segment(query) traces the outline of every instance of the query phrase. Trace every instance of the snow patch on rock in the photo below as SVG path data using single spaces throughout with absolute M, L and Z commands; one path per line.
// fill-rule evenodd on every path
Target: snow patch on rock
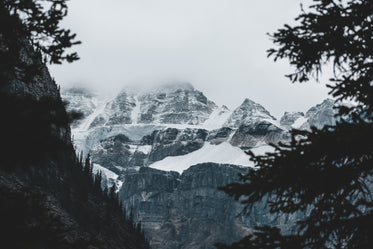
M 179 156 L 167 157 L 148 166 L 149 167 L 165 171 L 176 171 L 180 173 L 187 169 L 191 166 L 202 163 L 209 163 L 230 164 L 249 167 L 253 167 L 255 165 L 249 160 L 249 156 L 245 152 L 238 148 L 233 146 L 229 142 L 224 142 L 218 145 L 214 145 L 207 143 L 200 149 L 185 155 Z M 251 149 L 255 154 L 259 154 L 264 153 L 271 150 L 272 147 L 267 145 L 256 148 Z

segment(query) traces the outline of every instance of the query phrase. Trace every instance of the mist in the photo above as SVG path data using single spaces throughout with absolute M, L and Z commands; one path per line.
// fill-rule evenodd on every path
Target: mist
M 72 50 L 79 52 L 81 59 L 77 62 L 50 67 L 52 76 L 61 87 L 81 86 L 90 88 L 102 95 L 114 94 L 127 85 L 147 86 L 175 81 L 190 82 L 193 86 L 219 105 L 224 104 L 233 109 L 243 102 L 244 98 L 249 98 L 261 104 L 278 118 L 286 111 L 304 111 L 326 98 L 328 90 L 325 86 L 325 76 L 320 83 L 292 84 L 284 75 L 293 72 L 287 61 L 273 62 L 272 58 L 267 58 L 267 49 L 274 47 L 267 33 L 272 33 L 286 23 L 294 23 L 293 19 L 300 13 L 300 1 L 288 0 L 267 0 L 261 1 L 233 0 L 159 0 L 155 1 L 137 0 L 76 0 L 68 2 L 69 13 L 63 25 L 71 29 L 83 43 Z

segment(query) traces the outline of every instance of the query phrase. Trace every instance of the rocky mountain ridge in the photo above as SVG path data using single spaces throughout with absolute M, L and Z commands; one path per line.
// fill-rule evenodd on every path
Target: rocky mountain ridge
M 125 89 L 112 99 L 100 102 L 94 95 L 80 95 L 78 99 L 67 91 L 63 92 L 64 98 L 69 101 L 73 98 L 74 108 L 80 100 L 87 116 L 72 128 L 76 147 L 90 154 L 96 170 L 102 170 L 106 178 L 104 182 L 109 185 L 116 184 L 120 197 L 127 209 L 132 207 L 135 221 L 142 223 L 153 248 L 165 249 L 182 248 L 214 248 L 213 244 L 217 242 L 229 243 L 249 232 L 257 224 L 277 224 L 288 229 L 297 217 L 284 217 L 276 218 L 267 214 L 264 207 L 257 207 L 257 211 L 248 216 L 233 217 L 231 211 L 238 214 L 241 206 L 216 188 L 229 182 L 238 180 L 237 174 L 247 171 L 252 165 L 244 151 L 250 149 L 256 154 L 264 153 L 272 150 L 269 144 L 288 140 L 289 130 L 293 128 L 307 129 L 311 126 L 320 126 L 333 124 L 333 100 L 327 100 L 304 113 L 286 113 L 278 122 L 262 105 L 246 98 L 239 107 L 232 111 L 225 106 L 219 107 L 202 93 L 189 84 L 178 84 L 158 87 L 148 90 L 137 91 Z
M 154 87 L 146 90 L 123 89 L 116 97 L 104 101 L 100 100 L 93 94 L 83 89 L 69 89 L 62 92 L 63 98 L 70 103 L 67 107 L 71 110 L 79 110 L 84 114 L 85 118 L 72 126 L 72 132 L 77 150 L 92 154 L 94 162 L 112 170 L 117 173 L 125 168 L 149 166 L 153 163 L 168 157 L 184 155 L 200 149 L 206 144 L 218 145 L 224 142 L 244 150 L 264 146 L 288 139 L 289 135 L 288 131 L 293 128 L 308 129 L 312 126 L 320 127 L 334 124 L 333 101 L 329 99 L 318 105 L 309 109 L 305 114 L 301 112 L 291 113 L 285 112 L 279 121 L 274 117 L 261 105 L 249 99 L 245 99 L 241 105 L 232 111 L 225 106 L 219 107 L 189 83 L 178 83 Z

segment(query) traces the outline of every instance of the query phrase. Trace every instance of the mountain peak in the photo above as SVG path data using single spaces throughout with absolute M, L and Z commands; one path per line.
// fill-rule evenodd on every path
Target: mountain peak
M 325 110 L 329 110 L 329 111 L 333 109 L 334 104 L 334 100 L 327 98 L 322 103 L 318 104 L 317 105 L 310 108 L 306 113 L 306 117 L 309 117 L 314 115 L 318 112 Z
M 248 124 L 258 120 L 276 120 L 263 106 L 255 102 L 248 98 L 246 98 L 240 106 L 234 110 L 228 120 L 225 124 L 225 126 L 230 127 L 237 128 L 242 124 Z
M 335 112 L 333 108 L 334 104 L 334 100 L 329 98 L 322 101 L 323 102 L 312 107 L 304 114 L 303 112 L 285 112 L 283 116 L 281 117 L 280 124 L 287 128 L 304 129 L 308 129 L 312 126 L 316 127 L 320 129 L 326 125 L 335 125 L 335 120 L 334 116 Z
M 252 105 L 257 104 L 255 102 L 248 98 L 245 98 L 242 104 L 240 105 Z

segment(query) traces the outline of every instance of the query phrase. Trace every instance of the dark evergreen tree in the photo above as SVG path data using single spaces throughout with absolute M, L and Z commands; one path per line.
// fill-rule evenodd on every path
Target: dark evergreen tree
M 123 221 L 125 221 L 128 225 L 127 212 L 127 211 L 122 202 L 121 201 L 122 207 L 122 217 Z
M 104 196 L 108 197 L 106 196 L 108 196 L 108 191 L 109 191 L 107 186 L 106 185 L 103 191 Z
M 101 193 L 102 189 L 101 188 L 102 177 L 102 173 L 99 169 L 95 175 L 94 183 L 94 187 L 95 191 Z
M 142 228 L 141 221 L 139 221 L 136 226 L 136 232 L 140 234 L 142 233 Z
M 2 0 L 0 3 L 0 35 L 0 67 L 1 79 L 5 80 L 7 74 L 22 71 L 27 76 L 33 77 L 33 73 L 39 70 L 42 64 L 38 63 L 26 64 L 21 62 L 19 58 L 24 48 L 24 44 L 20 38 L 23 38 L 30 42 L 34 48 L 38 53 L 34 56 L 42 56 L 45 62 L 55 63 L 59 64 L 64 61 L 72 62 L 79 59 L 77 53 L 66 53 L 66 49 L 81 42 L 75 40 L 76 35 L 72 34 L 70 30 L 61 28 L 60 25 L 61 20 L 67 15 L 67 7 L 66 0 Z
M 129 222 L 131 225 L 133 230 L 135 230 L 134 216 L 134 212 L 133 208 L 134 210 L 132 203 L 131 206 L 129 218 Z
M 116 187 L 115 183 L 113 183 L 109 190 L 109 196 L 110 200 L 112 200 L 114 202 L 118 202 L 116 191 Z
M 90 154 L 88 154 L 85 160 L 84 169 L 84 174 L 88 177 L 86 178 L 89 179 L 89 178 L 87 178 L 92 176 L 90 173 L 92 172 L 91 168 L 92 164 L 91 166 Z
M 90 178 L 90 179 L 93 183 L 94 178 L 93 169 L 93 162 L 90 163 L 89 172 L 88 171 Z
M 242 183 L 232 183 L 222 189 L 243 202 L 248 210 L 257 202 L 267 200 L 271 213 L 280 214 L 304 212 L 304 218 L 295 224 L 295 232 L 283 231 L 269 227 L 258 227 L 257 232 L 230 246 L 218 245 L 219 248 L 353 248 L 365 249 L 373 248 L 373 202 L 372 198 L 373 148 L 373 1 L 363 0 L 314 0 L 311 6 L 303 9 L 301 14 L 296 19 L 298 23 L 294 26 L 286 25 L 271 36 L 278 48 L 269 50 L 269 55 L 277 59 L 287 58 L 295 68 L 295 73 L 287 76 L 294 82 L 306 82 L 312 77 L 317 79 L 326 63 L 334 66 L 334 76 L 328 86 L 331 90 L 330 94 L 336 99 L 337 124 L 319 129 L 313 128 L 309 131 L 292 130 L 290 142 L 273 145 L 276 151 L 259 157 L 249 153 L 258 169 L 241 176 Z M 353 101 L 355 105 L 343 106 L 344 100 Z
M 79 160 L 79 164 L 82 165 L 83 165 L 83 152 L 82 150 L 78 156 Z

